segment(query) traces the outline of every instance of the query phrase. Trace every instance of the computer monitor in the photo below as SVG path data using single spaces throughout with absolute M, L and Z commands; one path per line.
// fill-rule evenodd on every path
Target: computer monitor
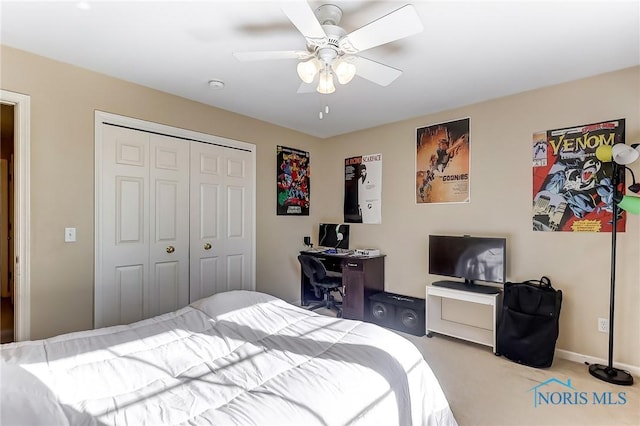
M 349 249 L 349 240 L 350 226 L 347 224 L 333 224 L 321 223 L 319 226 L 319 232 L 318 245 L 321 247 L 337 248 L 344 249 Z

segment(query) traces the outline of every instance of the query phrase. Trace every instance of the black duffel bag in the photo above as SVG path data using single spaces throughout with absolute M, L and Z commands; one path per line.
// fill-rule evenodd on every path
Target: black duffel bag
M 554 358 L 555 346 L 559 333 L 559 321 L 562 299 L 562 291 L 554 289 L 549 278 L 544 276 L 539 280 L 531 280 L 519 283 L 506 282 L 504 286 L 502 312 L 497 331 L 497 355 L 502 355 L 509 359 L 518 363 L 534 367 L 550 367 Z

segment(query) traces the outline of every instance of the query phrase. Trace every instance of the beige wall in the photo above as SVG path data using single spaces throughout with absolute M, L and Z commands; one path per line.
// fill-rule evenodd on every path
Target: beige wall
M 320 158 L 314 157 L 314 164 L 326 164 L 327 178 L 322 181 L 323 188 L 338 188 L 341 184 L 342 158 L 363 154 L 383 153 L 383 225 L 352 224 L 351 237 L 354 247 L 379 247 L 386 255 L 386 290 L 424 298 L 424 285 L 439 278 L 427 275 L 427 235 L 431 233 L 507 236 L 508 240 L 508 279 L 515 282 L 547 275 L 564 294 L 560 335 L 557 348 L 607 359 L 608 335 L 597 332 L 597 317 L 609 317 L 610 258 L 611 234 L 533 232 L 531 223 L 532 201 L 532 133 L 539 131 L 626 117 L 626 143 L 640 142 L 640 66 L 617 72 L 464 107 L 334 138 L 326 142 Z M 470 204 L 415 205 L 415 128 L 464 117 L 471 118 L 471 200 Z M 640 220 L 639 216 L 628 215 L 627 232 L 619 234 L 616 294 L 615 361 L 640 366 Z M 340 220 L 342 191 L 328 191 L 321 195 L 321 204 L 328 207 L 323 213 L 323 220 Z M 640 165 L 636 163 L 632 168 L 640 179 Z M 319 201 L 314 193 L 314 206 Z
M 257 144 L 257 289 L 283 297 L 296 296 L 286 286 L 295 287 L 298 273 L 293 264 L 281 265 L 285 257 L 280 247 L 297 247 L 301 245 L 302 235 L 309 233 L 309 218 L 278 219 L 275 214 L 275 153 L 277 144 L 287 144 L 310 151 L 312 156 L 316 155 L 316 138 L 218 109 L 3 46 L 1 53 L 1 89 L 26 94 L 31 97 L 31 315 L 31 338 L 38 339 L 65 332 L 93 328 L 94 222 L 94 111 L 99 110 Z M 78 242 L 64 243 L 64 227 L 76 227 Z M 274 271 L 271 265 L 280 264 L 281 269 Z
M 426 238 L 429 233 L 441 233 L 507 236 L 509 247 L 509 280 L 522 280 L 547 275 L 565 292 L 558 348 L 587 355 L 607 358 L 607 335 L 596 332 L 596 317 L 608 317 L 610 234 L 541 233 L 531 231 L 531 138 L 534 131 L 625 117 L 627 121 L 627 141 L 640 141 L 640 68 L 635 68 L 324 140 L 316 138 L 2 46 L 1 89 L 31 95 L 32 275 L 32 338 L 41 338 L 64 332 L 91 328 L 93 315 L 93 176 L 94 152 L 93 119 L 95 109 L 257 144 L 257 288 L 290 301 L 299 300 L 299 270 L 296 259 L 303 235 L 316 235 L 319 221 L 342 221 L 343 159 L 352 155 L 383 153 L 383 225 L 352 224 L 352 247 L 379 247 L 386 255 L 386 289 L 391 291 L 424 298 L 424 287 L 429 281 L 426 260 Z M 415 128 L 460 117 L 471 117 L 472 176 L 470 204 L 417 206 L 414 200 Z M 640 315 L 636 307 L 640 296 L 640 217 L 629 217 L 626 233 L 619 236 L 619 259 L 616 314 L 616 361 L 640 367 Z M 275 213 L 275 146 L 281 144 L 311 151 L 312 179 L 312 204 L 310 217 L 278 217 Z M 78 243 L 64 244 L 63 229 L 68 225 L 78 227 Z

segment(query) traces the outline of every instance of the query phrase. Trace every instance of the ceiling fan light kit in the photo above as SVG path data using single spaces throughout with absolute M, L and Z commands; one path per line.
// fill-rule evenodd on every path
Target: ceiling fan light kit
M 239 52 L 233 53 L 236 58 L 243 61 L 250 61 L 270 59 L 296 59 L 300 61 L 297 66 L 297 73 L 304 84 L 313 84 L 317 77 L 316 91 L 322 94 L 329 94 L 335 91 L 334 75 L 341 85 L 348 84 L 356 75 L 385 87 L 402 74 L 400 70 L 356 55 L 360 52 L 421 32 L 423 27 L 414 7 L 408 4 L 350 33 L 338 26 L 344 12 L 337 6 L 332 4 L 321 5 L 314 12 L 306 1 L 302 0 L 284 2 L 282 9 L 288 18 L 306 39 L 307 51 Z M 298 93 L 307 93 L 305 89 Z
M 330 94 L 335 92 L 335 87 L 333 78 L 333 74 L 328 67 L 324 67 L 320 74 L 317 88 L 317 92 L 323 94 Z

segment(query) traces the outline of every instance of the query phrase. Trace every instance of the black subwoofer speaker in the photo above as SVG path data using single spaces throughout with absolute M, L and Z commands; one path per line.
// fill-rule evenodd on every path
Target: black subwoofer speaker
M 384 292 L 369 296 L 370 316 L 371 322 L 388 328 L 419 336 L 425 335 L 425 300 L 419 298 Z

